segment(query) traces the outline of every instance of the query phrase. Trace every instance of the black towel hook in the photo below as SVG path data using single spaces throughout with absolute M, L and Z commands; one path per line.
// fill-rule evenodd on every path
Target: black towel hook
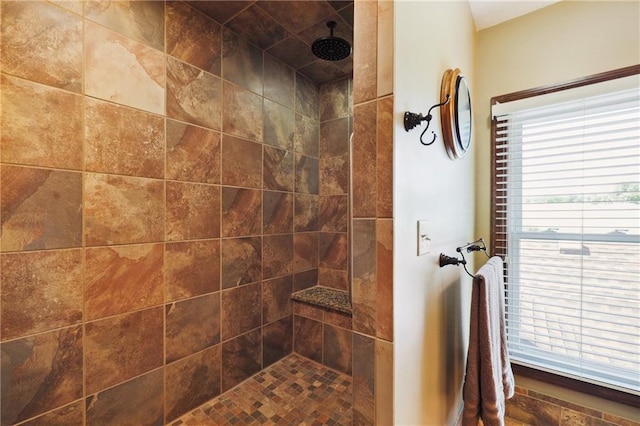
M 418 114 L 407 111 L 404 115 L 404 125 L 406 132 L 421 124 L 422 121 L 427 121 L 427 126 L 423 131 L 420 137 L 420 143 L 425 146 L 428 146 L 433 144 L 437 138 L 436 132 L 432 131 L 433 137 L 431 141 L 427 143 L 423 141 L 423 137 L 428 129 L 432 118 L 433 118 L 431 112 L 434 108 L 438 108 L 448 104 L 450 99 L 450 95 L 446 93 L 446 97 L 445 101 L 434 105 L 429 109 L 427 114 L 428 115 L 424 116 L 420 113 Z

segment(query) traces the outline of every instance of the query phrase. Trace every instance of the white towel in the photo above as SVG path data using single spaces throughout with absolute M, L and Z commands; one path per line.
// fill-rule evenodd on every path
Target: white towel
M 505 323 L 504 294 L 503 262 L 500 257 L 494 256 L 478 271 L 473 281 L 470 323 L 470 335 L 463 395 L 464 403 L 462 426 L 476 426 L 481 417 L 485 426 L 504 426 L 504 422 L 506 399 L 512 398 L 514 391 L 514 381 L 507 350 Z

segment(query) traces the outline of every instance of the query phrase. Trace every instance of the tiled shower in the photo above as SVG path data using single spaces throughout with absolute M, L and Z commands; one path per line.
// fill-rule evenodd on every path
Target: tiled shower
M 33 2 L 2 1 L 0 198 L 1 230 L 0 254 L 1 424 L 124 424 L 164 424 L 225 391 L 294 350 L 294 318 L 290 293 L 316 284 L 348 290 L 351 267 L 354 277 L 353 351 L 364 354 L 352 366 L 361 390 L 354 399 L 354 417 L 374 422 L 374 376 L 389 378 L 391 345 L 389 277 L 391 221 L 373 211 L 357 212 L 370 201 L 358 199 L 358 186 L 370 188 L 378 166 L 390 167 L 389 155 L 380 156 L 378 121 L 385 123 L 384 140 L 390 140 L 391 96 L 376 101 L 376 93 L 352 96 L 352 79 L 340 79 L 319 85 L 184 2 L 69 1 Z M 361 116 L 367 127 L 353 138 L 373 145 L 373 152 L 354 151 L 354 212 L 349 213 L 349 137 Z M 355 9 L 367 26 L 377 27 L 377 3 Z M 354 263 L 349 265 L 349 230 L 353 226 Z M 340 326 L 337 333 L 351 341 L 351 324 Z M 376 308 L 376 295 L 386 292 L 389 300 Z M 387 274 L 385 284 L 377 283 L 376 272 Z

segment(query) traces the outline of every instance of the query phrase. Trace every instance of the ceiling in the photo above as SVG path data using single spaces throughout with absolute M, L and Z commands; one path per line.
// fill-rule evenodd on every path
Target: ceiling
M 557 2 L 558 0 L 538 0 L 534 1 L 524 0 L 468 0 L 475 23 L 477 31 L 484 29 L 529 13 L 541 8 Z
M 315 57 L 311 51 L 311 45 L 317 38 L 329 36 L 329 30 L 325 23 L 332 20 L 338 22 L 333 34 L 353 44 L 353 27 L 354 1 L 311 0 L 299 1 L 267 0 L 233 1 L 212 0 L 208 1 L 196 0 L 187 2 L 205 14 L 280 60 L 302 74 L 319 84 L 351 76 L 353 69 L 352 56 L 340 61 L 326 61 Z M 556 2 L 557 0 L 468 0 L 477 30 L 481 30 L 528 13 Z
M 319 84 L 351 76 L 353 68 L 352 56 L 340 61 L 325 61 L 314 56 L 311 50 L 311 45 L 317 38 L 329 36 L 329 30 L 326 23 L 334 20 L 337 24 L 334 30 L 334 36 L 342 38 L 353 44 L 353 1 L 269 1 L 265 0 L 255 1 L 215 1 L 188 1 L 192 6 L 278 59 L 312 80 Z

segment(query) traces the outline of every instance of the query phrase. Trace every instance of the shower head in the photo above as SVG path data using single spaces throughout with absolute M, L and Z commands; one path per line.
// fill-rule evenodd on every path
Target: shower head
M 327 26 L 330 30 L 330 36 L 320 38 L 314 41 L 312 45 L 312 52 L 318 57 L 324 60 L 333 61 L 341 60 L 347 58 L 351 53 L 351 46 L 349 42 L 332 34 L 336 24 L 335 20 L 327 22 Z

